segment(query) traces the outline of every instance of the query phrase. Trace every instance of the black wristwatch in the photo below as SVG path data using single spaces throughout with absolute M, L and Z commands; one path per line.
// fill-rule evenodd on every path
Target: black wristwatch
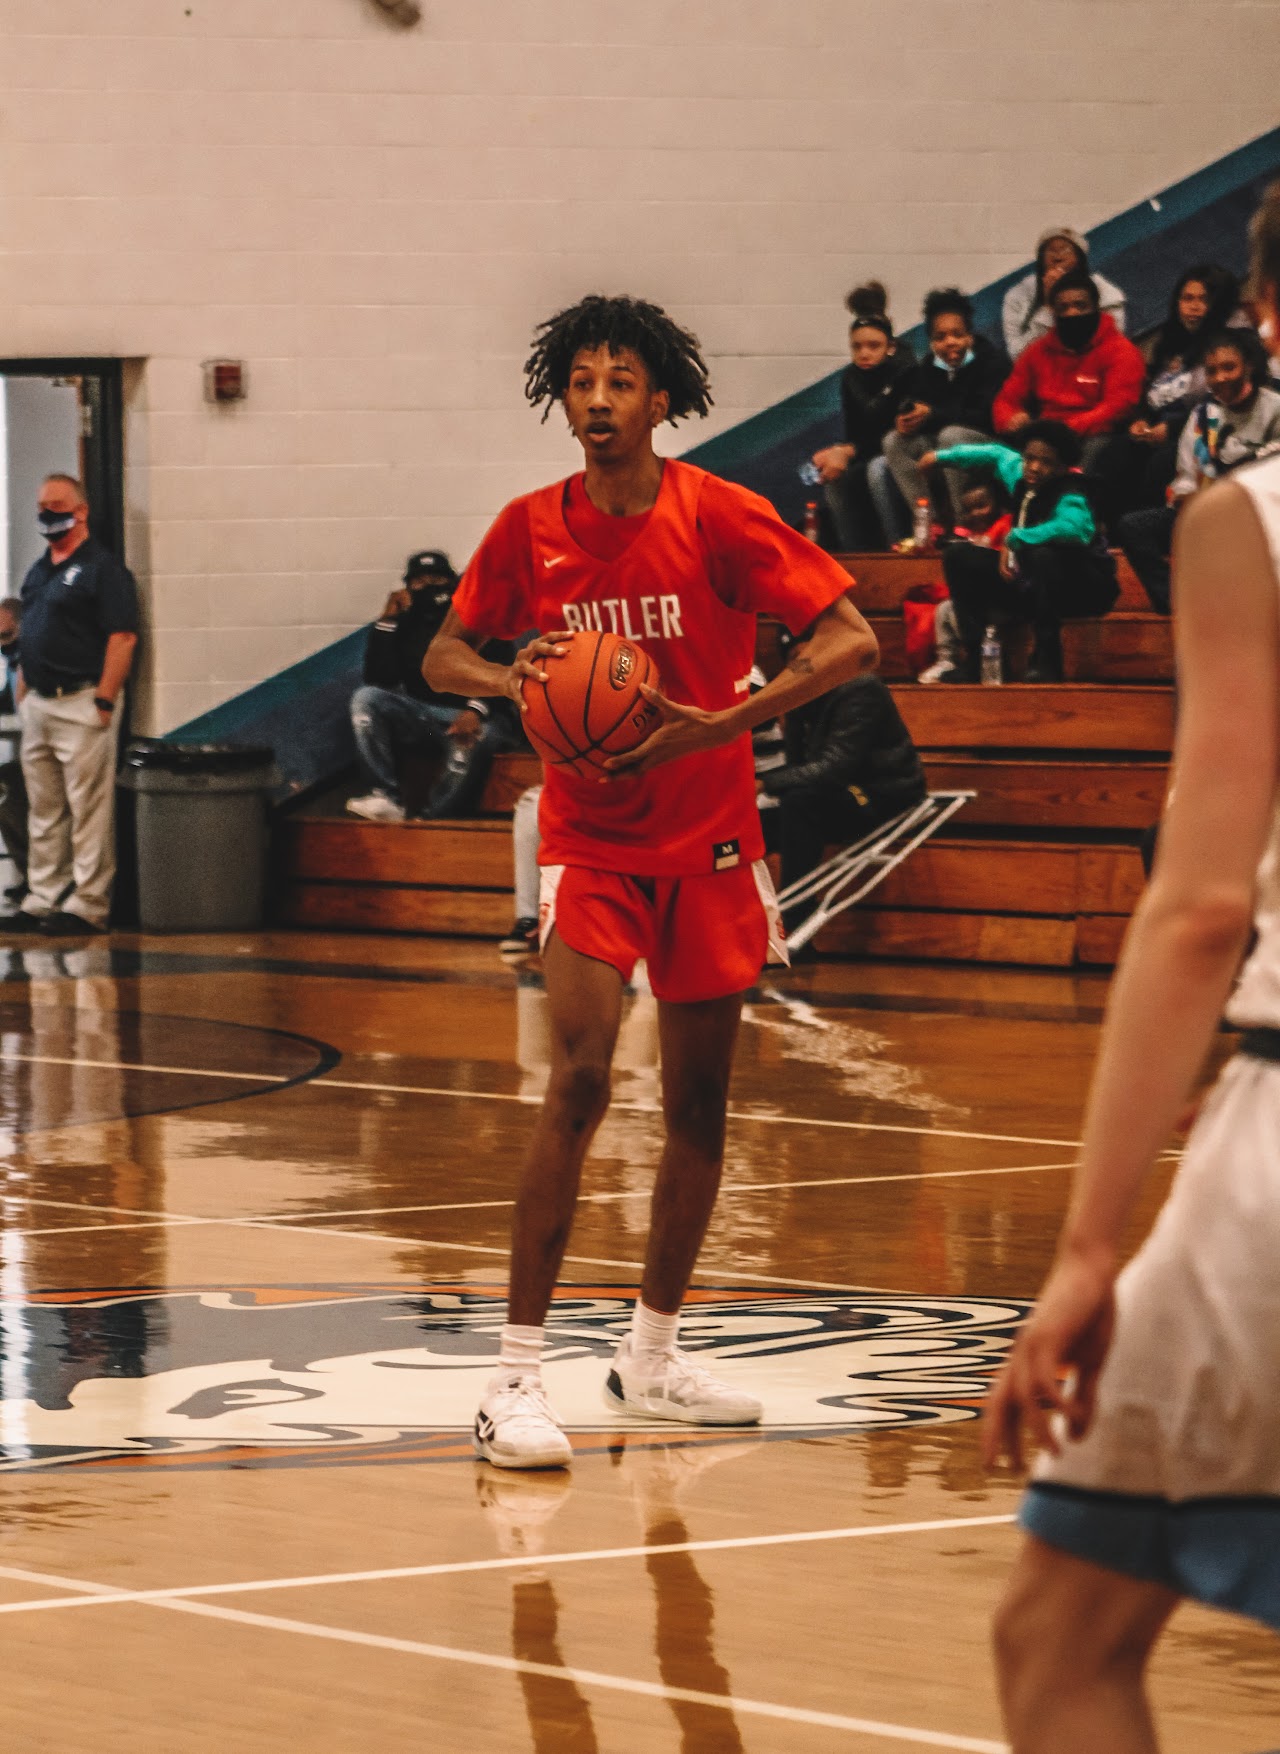
M 101 711 L 109 714 L 113 713 L 115 704 L 114 700 L 97 695 L 94 699 L 94 705 Z

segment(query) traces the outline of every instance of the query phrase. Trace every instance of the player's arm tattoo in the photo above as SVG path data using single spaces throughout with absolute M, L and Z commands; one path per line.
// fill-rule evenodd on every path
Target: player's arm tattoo
M 785 667 L 789 671 L 800 676 L 812 676 L 814 672 L 814 666 L 811 660 L 800 652 L 789 659 Z

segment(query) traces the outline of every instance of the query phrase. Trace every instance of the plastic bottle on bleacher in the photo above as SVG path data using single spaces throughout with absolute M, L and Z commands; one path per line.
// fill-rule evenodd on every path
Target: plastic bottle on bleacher
M 1001 685 L 1003 680 L 1002 669 L 1002 648 L 996 629 L 994 625 L 987 627 L 981 646 L 980 661 L 980 680 L 983 685 Z
M 913 546 L 919 550 L 928 550 L 932 545 L 932 516 L 930 502 L 927 497 L 922 496 L 916 501 L 913 514 Z
M 803 526 L 803 535 L 808 539 L 816 543 L 820 538 L 820 527 L 818 506 L 816 501 L 810 500 L 805 503 Z

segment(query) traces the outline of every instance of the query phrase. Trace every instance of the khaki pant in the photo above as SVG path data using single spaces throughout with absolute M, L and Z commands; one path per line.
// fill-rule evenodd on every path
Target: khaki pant
M 29 801 L 28 895 L 22 906 L 26 912 L 41 916 L 62 908 L 102 927 L 107 924 L 115 866 L 114 813 L 116 754 L 121 709 L 118 701 L 110 726 L 103 728 L 91 687 L 76 694 L 50 699 L 28 690 L 18 710 L 22 725 L 21 764 Z

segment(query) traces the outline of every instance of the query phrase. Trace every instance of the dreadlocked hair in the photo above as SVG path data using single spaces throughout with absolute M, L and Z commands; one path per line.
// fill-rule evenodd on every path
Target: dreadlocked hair
M 543 407 L 544 423 L 553 403 L 562 400 L 568 388 L 573 361 L 579 351 L 606 347 L 614 356 L 629 348 L 644 362 L 655 389 L 668 392 L 669 401 L 668 421 L 673 423 L 694 413 L 705 417 L 712 404 L 707 371 L 696 336 L 673 321 L 657 304 L 625 296 L 609 297 L 597 294 L 561 311 L 537 326 L 532 351 L 525 365 L 525 395 L 530 404 Z

